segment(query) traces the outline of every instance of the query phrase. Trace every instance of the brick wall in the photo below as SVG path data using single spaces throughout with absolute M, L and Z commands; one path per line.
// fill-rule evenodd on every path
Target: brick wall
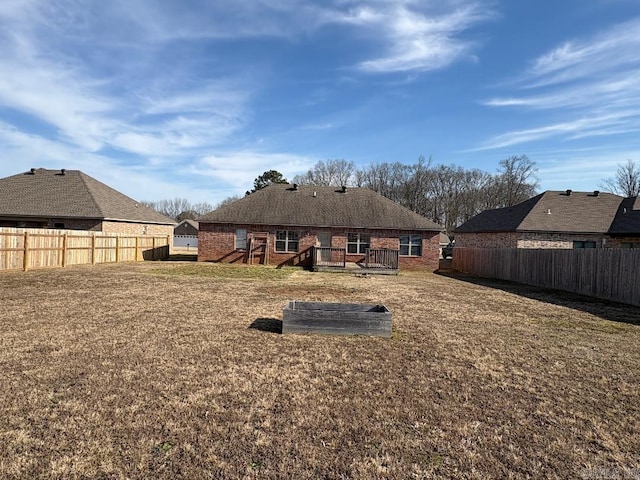
M 136 235 L 163 236 L 173 236 L 173 225 L 168 225 L 146 224 L 140 223 L 120 222 L 108 221 L 102 221 L 102 231 L 110 233 L 118 233 Z
M 606 243 L 606 248 L 620 248 L 622 245 L 622 243 L 630 243 L 634 244 L 634 248 L 640 248 L 640 236 L 628 236 L 626 237 L 613 237 L 607 238 Z
M 469 248 L 517 248 L 517 236 L 515 232 L 487 233 L 465 233 L 461 232 L 455 234 L 456 247 Z
M 233 263 L 247 263 L 247 251 L 235 251 L 235 232 L 237 228 L 243 228 L 247 230 L 249 237 L 251 233 L 262 232 L 267 232 L 269 236 L 269 263 L 275 265 L 310 266 L 312 262 L 311 253 L 311 248 L 318 244 L 318 232 L 331 232 L 331 247 L 347 249 L 347 234 L 355 231 L 370 235 L 370 248 L 383 248 L 398 249 L 399 245 L 398 235 L 417 232 L 356 229 L 339 229 L 304 227 L 296 228 L 281 226 L 238 225 L 201 223 L 198 238 L 198 261 L 209 261 Z M 422 257 L 400 257 L 400 267 L 407 269 L 429 269 L 434 270 L 438 269 L 439 241 L 439 232 L 422 232 Z M 275 252 L 275 230 L 293 230 L 299 233 L 299 253 L 291 253 Z M 355 262 L 365 259 L 362 254 L 347 255 L 347 262 Z M 254 263 L 258 263 L 261 259 L 255 259 Z
M 605 235 L 601 234 L 577 234 L 555 233 L 533 233 L 526 232 L 518 234 L 517 248 L 544 249 L 573 249 L 573 241 L 592 241 L 596 242 L 596 248 L 602 248 Z
M 573 249 L 573 241 L 596 241 L 596 248 L 603 248 L 603 240 L 607 237 L 602 234 L 579 234 L 557 233 L 531 232 L 502 232 L 498 233 L 456 233 L 456 247 L 469 248 L 517 248 L 540 249 Z M 612 239 L 606 239 L 604 245 L 611 246 Z

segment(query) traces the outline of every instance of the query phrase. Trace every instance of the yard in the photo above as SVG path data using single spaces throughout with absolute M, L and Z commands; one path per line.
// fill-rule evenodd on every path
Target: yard
M 640 309 L 540 289 L 430 274 L 404 273 L 397 277 L 360 277 L 282 269 L 205 264 L 151 262 L 0 274 L 0 478 L 419 478 L 638 478 L 640 469 Z M 394 331 L 392 339 L 279 334 L 283 306 L 291 299 L 304 300 L 385 303 L 393 313 Z

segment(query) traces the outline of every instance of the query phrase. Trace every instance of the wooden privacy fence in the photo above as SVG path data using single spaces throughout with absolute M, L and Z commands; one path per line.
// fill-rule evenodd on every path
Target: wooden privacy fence
M 171 236 L 136 236 L 96 232 L 32 229 L 0 228 L 0 270 L 24 270 L 90 264 L 128 262 L 168 258 L 170 251 Z
M 452 267 L 458 271 L 481 277 L 499 279 L 530 285 L 562 290 L 608 300 L 640 306 L 640 249 L 516 249 L 470 248 L 455 247 Z

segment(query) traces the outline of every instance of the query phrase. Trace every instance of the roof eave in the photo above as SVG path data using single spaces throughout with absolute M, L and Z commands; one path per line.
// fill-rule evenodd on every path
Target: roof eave
M 441 232 L 445 230 L 444 228 L 436 227 L 425 227 L 405 226 L 401 227 L 375 226 L 334 225 L 324 224 L 323 225 L 313 224 L 286 223 L 282 222 L 275 223 L 271 222 L 267 223 L 259 222 L 233 221 L 209 220 L 200 219 L 198 224 L 219 224 L 242 225 L 276 226 L 298 227 L 311 228 L 332 228 L 355 229 L 390 230 L 405 230 L 426 231 Z

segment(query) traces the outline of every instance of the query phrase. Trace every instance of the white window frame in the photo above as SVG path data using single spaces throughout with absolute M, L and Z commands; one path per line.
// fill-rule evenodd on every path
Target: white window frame
M 398 255 L 408 257 L 422 257 L 422 241 L 423 237 L 419 234 L 405 234 L 399 236 L 399 241 L 400 251 Z M 403 245 L 407 247 L 407 254 L 402 254 L 402 249 Z M 413 254 L 412 252 L 414 248 L 418 248 L 418 254 Z
M 370 242 L 371 238 L 370 234 L 365 233 L 353 232 L 347 232 L 347 254 L 355 255 L 358 254 L 366 254 L 366 249 L 370 248 Z M 349 247 L 351 245 L 356 245 L 356 252 L 350 252 Z M 356 236 L 355 242 L 351 240 L 350 236 Z
M 300 236 L 298 231 L 292 230 L 276 230 L 275 239 L 275 252 L 282 253 L 297 253 L 299 250 L 299 246 Z M 279 245 L 284 245 L 284 249 L 279 247 Z M 284 238 L 279 238 L 282 237 L 282 233 L 284 233 Z M 295 243 L 295 249 L 292 247 Z

